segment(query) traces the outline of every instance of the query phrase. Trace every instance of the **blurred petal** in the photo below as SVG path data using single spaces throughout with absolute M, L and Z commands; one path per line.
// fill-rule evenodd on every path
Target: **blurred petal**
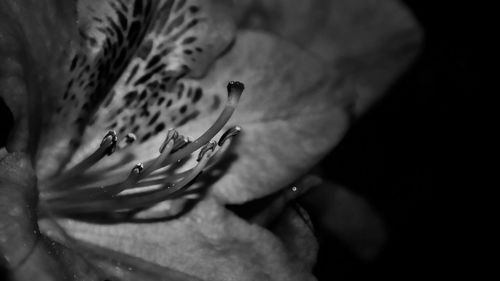
M 7 147 L 11 150 L 18 150 L 27 151 L 30 140 L 32 149 L 38 138 L 38 128 L 42 121 L 42 113 L 47 105 L 49 108 L 54 96 L 59 93 L 58 88 L 62 86 L 65 75 L 60 66 L 64 64 L 76 36 L 76 8 L 73 1 L 51 0 L 42 1 L 30 0 L 13 1 L 9 0 L 0 2 L 0 97 L 4 99 L 14 116 L 15 127 L 10 135 Z
M 367 200 L 354 193 L 346 187 L 328 182 L 326 182 L 310 191 L 301 201 L 305 206 L 317 220 L 321 228 L 337 238 L 346 245 L 361 259 L 368 261 L 375 259 L 380 253 L 387 240 L 387 231 L 385 225 L 380 216 Z
M 76 238 L 129 254 L 157 264 L 197 276 L 205 280 L 315 280 L 308 272 L 309 267 L 297 258 L 302 256 L 290 254 L 287 248 L 271 233 L 259 226 L 250 224 L 237 217 L 220 205 L 212 198 L 207 198 L 202 201 L 189 213 L 175 220 L 143 224 L 124 223 L 115 225 L 99 225 L 67 220 L 61 221 L 64 227 Z
M 356 114 L 361 114 L 376 100 L 380 97 L 390 84 L 409 64 L 417 54 L 422 37 L 422 33 L 416 21 L 406 8 L 397 1 L 389 0 L 335 0 L 285 1 L 281 0 L 267 1 L 256 1 L 238 0 L 236 6 L 240 7 L 239 14 L 241 26 L 270 30 L 287 39 L 309 50 L 324 60 L 329 62 L 343 72 L 347 73 L 356 85 L 358 96 L 354 110 Z
M 306 270 L 311 273 L 316 262 L 318 247 L 316 239 L 312 231 L 308 215 L 304 209 L 297 205 L 293 208 L 287 208 L 278 221 L 272 228 L 273 233 L 278 236 L 294 258 L 302 261 Z

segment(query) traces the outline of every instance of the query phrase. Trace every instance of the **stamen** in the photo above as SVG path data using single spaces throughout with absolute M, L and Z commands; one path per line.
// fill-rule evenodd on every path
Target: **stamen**
M 64 173 L 48 184 L 48 196 L 42 196 L 41 209 L 60 215 L 124 211 L 150 207 L 162 201 L 186 195 L 185 191 L 203 170 L 216 164 L 220 158 L 219 151 L 225 151 L 228 147 L 227 142 L 242 131 L 238 125 L 225 131 L 217 142 L 212 139 L 226 124 L 232 115 L 244 89 L 243 83 L 238 82 L 231 82 L 227 85 L 228 95 L 228 102 L 212 126 L 193 142 L 173 129 L 169 130 L 165 139 L 159 149 L 160 155 L 154 159 L 149 160 L 142 164 L 137 164 L 131 171 L 125 181 L 120 181 L 116 176 L 106 175 L 106 182 L 118 182 L 113 184 L 88 188 L 81 184 L 71 185 L 71 190 L 61 191 L 65 185 L 61 184 L 69 182 L 77 178 L 83 179 L 89 176 L 85 171 L 106 155 L 110 155 L 117 149 L 124 149 L 136 140 L 135 134 L 127 134 L 117 146 L 117 132 L 109 131 L 103 139 L 99 148 L 87 158 Z M 195 167 L 179 173 L 174 173 L 183 162 L 188 160 L 190 155 L 200 149 L 197 159 L 198 163 Z M 151 190 L 142 187 L 152 187 L 161 185 L 161 187 Z M 129 193 L 120 194 L 127 190 L 133 191 Z
M 87 193 L 86 197 L 90 199 L 97 197 L 103 197 L 101 196 L 111 197 L 115 196 L 123 191 L 133 187 L 141 177 L 145 166 L 141 163 L 137 163 L 134 167 L 125 181 L 121 183 L 108 186 L 101 189 L 100 192 L 97 190 L 92 193 L 92 192 Z
M 221 146 L 223 146 L 226 141 L 231 138 L 237 135 L 241 132 L 241 127 L 237 126 L 234 126 L 225 131 L 218 141 L 218 145 Z
M 138 182 L 134 187 L 135 188 L 142 187 L 146 187 L 163 184 L 168 183 L 172 183 L 177 181 L 183 178 L 192 172 L 194 168 L 193 168 L 186 170 L 186 171 L 160 178 L 152 179 L 147 180 Z
M 196 167 L 191 170 L 188 175 L 176 183 L 172 183 L 165 187 L 157 190 L 135 194 L 129 194 L 106 199 L 87 202 L 75 202 L 67 204 L 69 202 L 60 202 L 64 204 L 52 204 L 48 205 L 52 212 L 59 214 L 89 213 L 108 212 L 124 210 L 131 210 L 153 206 L 153 205 L 171 198 L 173 197 L 190 186 L 193 181 L 202 171 L 208 162 L 212 155 L 211 149 L 204 149 L 205 153 L 202 156 Z M 211 146 L 214 144 L 207 144 L 207 146 Z
M 108 147 L 108 151 L 107 154 L 109 157 L 116 149 L 116 145 L 118 140 L 116 131 L 112 130 L 109 130 L 103 139 L 100 145 L 100 147 Z
M 217 142 L 213 140 L 212 140 L 204 146 L 200 151 L 197 160 L 198 162 L 201 161 L 201 160 L 208 151 L 214 152 L 215 149 L 217 145 Z
M 108 131 L 108 132 L 103 139 L 98 149 L 86 158 L 76 165 L 55 178 L 55 179 L 47 184 L 48 189 L 54 190 L 58 190 L 63 189 L 67 185 L 60 185 L 64 182 L 81 174 L 91 167 L 105 156 L 110 155 L 116 150 L 117 140 L 117 136 L 115 131 Z
M 142 163 L 137 163 L 134 167 L 125 181 L 118 183 L 105 186 L 81 189 L 70 191 L 56 193 L 52 193 L 53 197 L 44 196 L 44 201 L 51 201 L 52 203 L 55 201 L 62 200 L 66 201 L 77 200 L 81 201 L 82 198 L 89 199 L 93 199 L 105 197 L 111 197 L 127 189 L 132 188 L 136 184 L 139 179 L 144 167 Z
M 185 148 L 173 153 L 171 157 L 169 157 L 168 162 L 163 164 L 169 164 L 179 160 L 189 155 L 210 141 L 224 126 L 228 121 L 232 115 L 244 89 L 244 85 L 239 82 L 229 82 L 227 87 L 228 91 L 228 101 L 224 109 L 217 119 L 212 125 L 209 129 L 193 142 L 188 144 Z
M 168 143 L 170 143 L 171 140 L 175 140 L 174 141 L 178 138 L 179 135 L 177 131 L 173 129 L 171 129 L 167 132 L 167 136 L 165 140 L 161 145 L 158 152 L 163 153 Z
M 174 130 L 169 130 L 167 134 L 167 136 L 164 142 L 161 146 L 160 149 L 161 153 L 160 156 L 153 160 L 151 164 L 147 164 L 147 168 L 143 171 L 143 175 L 141 175 L 141 179 L 147 176 L 159 168 L 162 167 L 162 163 L 170 154 L 174 146 L 175 140 L 178 136 L 178 133 Z

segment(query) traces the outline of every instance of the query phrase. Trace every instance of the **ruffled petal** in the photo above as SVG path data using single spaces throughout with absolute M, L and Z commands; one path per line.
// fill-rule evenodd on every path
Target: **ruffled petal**
M 361 0 L 322 0 L 300 1 L 277 0 L 271 1 L 255 1 L 239 0 L 236 5 L 240 25 L 249 28 L 257 28 L 271 31 L 309 50 L 336 68 L 349 75 L 358 89 L 358 95 L 354 110 L 355 114 L 361 114 L 375 101 L 381 96 L 390 84 L 409 64 L 418 52 L 419 46 L 422 40 L 422 33 L 415 19 L 406 8 L 397 1 Z
M 184 216 L 174 220 L 155 223 L 141 224 L 126 223 L 114 225 L 103 225 L 91 224 L 69 220 L 61 221 L 63 226 L 76 238 L 136 256 L 154 263 L 197 276 L 204 280 L 315 280 L 309 272 L 310 267 L 297 258 L 305 256 L 288 250 L 297 245 L 291 243 L 286 246 L 271 233 L 259 226 L 250 224 L 235 216 L 217 203 L 213 198 L 207 198 L 202 201 L 190 212 Z M 293 231 L 288 236 L 293 236 L 298 228 L 303 229 L 293 220 L 280 229 Z M 309 233 L 300 237 L 313 237 Z

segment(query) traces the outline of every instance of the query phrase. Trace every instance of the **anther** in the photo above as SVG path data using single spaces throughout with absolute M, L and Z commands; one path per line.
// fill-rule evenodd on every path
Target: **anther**
M 202 135 L 192 142 L 187 145 L 182 149 L 173 153 L 172 157 L 170 158 L 168 163 L 163 163 L 166 164 L 173 163 L 189 155 L 200 148 L 212 139 L 224 126 L 228 121 L 232 115 L 238 102 L 244 88 L 243 84 L 239 82 L 230 82 L 228 85 L 228 95 L 229 99 L 225 107 L 215 122 Z
M 159 152 L 162 153 L 167 145 L 171 140 L 174 140 L 174 148 L 175 146 L 175 140 L 176 142 L 179 136 L 179 133 L 174 129 L 169 129 L 167 133 L 166 139 L 165 140 L 161 145 L 159 149 Z
M 128 133 L 125 137 L 124 139 L 127 144 L 131 144 L 131 143 L 135 142 L 136 138 L 137 139 L 136 135 L 132 133 Z
M 236 106 L 241 96 L 244 89 L 244 84 L 240 82 L 236 81 L 232 81 L 228 83 L 227 87 L 229 103 L 232 106 Z
M 115 131 L 108 131 L 102 140 L 99 148 L 86 158 L 71 168 L 64 172 L 52 181 L 47 184 L 48 189 L 57 190 L 69 187 L 66 185 L 61 184 L 77 176 L 82 174 L 105 156 L 110 155 L 115 151 L 117 144 L 117 136 Z
M 138 175 L 139 174 L 143 171 L 144 167 L 145 166 L 141 163 L 137 163 L 131 171 L 130 174 L 130 176 L 134 175 Z
M 218 145 L 221 146 L 229 139 L 237 135 L 241 132 L 241 127 L 237 126 L 234 126 L 225 131 L 218 141 Z
M 137 138 L 135 134 L 131 133 L 129 133 L 119 142 L 118 147 L 119 149 L 123 149 L 130 145 L 134 142 L 135 142 Z
M 198 162 L 203 158 L 205 154 L 209 151 L 213 152 L 215 149 L 217 145 L 217 142 L 213 140 L 211 140 L 211 141 L 201 148 L 201 149 L 198 156 L 197 160 Z
M 203 154 L 201 159 L 194 168 L 190 170 L 184 178 L 177 182 L 169 184 L 164 187 L 157 190 L 144 192 L 136 194 L 128 194 L 115 197 L 111 194 L 118 194 L 122 189 L 115 189 L 115 187 L 104 192 L 112 197 L 100 198 L 94 200 L 79 202 L 73 202 L 69 204 L 66 202 L 61 202 L 61 204 L 51 204 L 49 207 L 52 212 L 62 214 L 80 213 L 81 214 L 88 213 L 111 212 L 121 210 L 131 210 L 148 207 L 158 203 L 172 198 L 188 188 L 205 167 L 212 154 L 211 152 Z
M 184 147 L 192 142 L 192 141 L 189 137 L 185 136 L 181 136 L 175 140 L 174 147 L 172 151 L 172 153 L 184 148 Z
M 241 94 L 243 92 L 244 88 L 244 84 L 238 81 L 230 81 L 227 86 L 228 93 L 235 91 L 239 92 Z
M 116 147 L 118 140 L 118 139 L 116 131 L 112 130 L 111 130 L 107 132 L 107 133 L 104 137 L 100 145 L 100 147 L 104 147 L 108 146 L 106 153 L 109 157 L 116 149 Z

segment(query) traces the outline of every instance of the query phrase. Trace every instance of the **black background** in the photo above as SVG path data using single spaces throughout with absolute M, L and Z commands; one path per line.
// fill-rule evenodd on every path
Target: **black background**
M 405 1 L 426 31 L 423 51 L 413 66 L 391 89 L 388 95 L 368 113 L 355 123 L 341 143 L 322 163 L 330 172 L 332 179 L 349 187 L 357 193 L 365 196 L 382 215 L 389 228 L 390 240 L 380 257 L 371 263 L 364 263 L 358 260 L 334 240 L 322 241 L 318 265 L 316 271 L 319 280 L 351 280 L 381 278 L 402 279 L 446 277 L 468 274 L 471 267 L 466 260 L 470 258 L 467 243 L 463 236 L 472 226 L 472 219 L 466 210 L 468 203 L 462 203 L 456 200 L 465 192 L 463 188 L 471 177 L 466 167 L 473 153 L 470 144 L 476 133 L 477 127 L 471 115 L 484 84 L 478 69 L 473 63 L 476 56 L 475 48 L 482 40 L 471 3 L 461 4 L 456 0 L 451 4 L 441 1 Z M 4 140 L 12 121 L 4 106 L 0 102 L 0 143 Z
M 485 40 L 481 33 L 486 29 L 479 21 L 479 16 L 486 17 L 475 13 L 480 3 L 440 1 L 404 1 L 414 13 L 425 31 L 425 40 L 422 53 L 406 74 L 393 85 L 387 96 L 368 113 L 355 123 L 341 143 L 324 161 L 333 180 L 343 184 L 364 197 L 381 213 L 389 229 L 389 242 L 378 259 L 370 263 L 364 263 L 357 259 L 333 239 L 321 239 L 319 261 L 316 271 L 319 280 L 397 279 L 402 280 L 478 276 L 472 261 L 484 257 L 473 254 L 472 243 L 477 243 L 477 236 L 468 236 L 472 232 L 481 232 L 472 211 L 476 206 L 477 184 L 473 184 L 472 166 L 481 164 L 472 162 L 477 149 L 478 127 L 477 114 L 485 105 L 479 94 L 485 92 L 481 69 L 475 64 Z

